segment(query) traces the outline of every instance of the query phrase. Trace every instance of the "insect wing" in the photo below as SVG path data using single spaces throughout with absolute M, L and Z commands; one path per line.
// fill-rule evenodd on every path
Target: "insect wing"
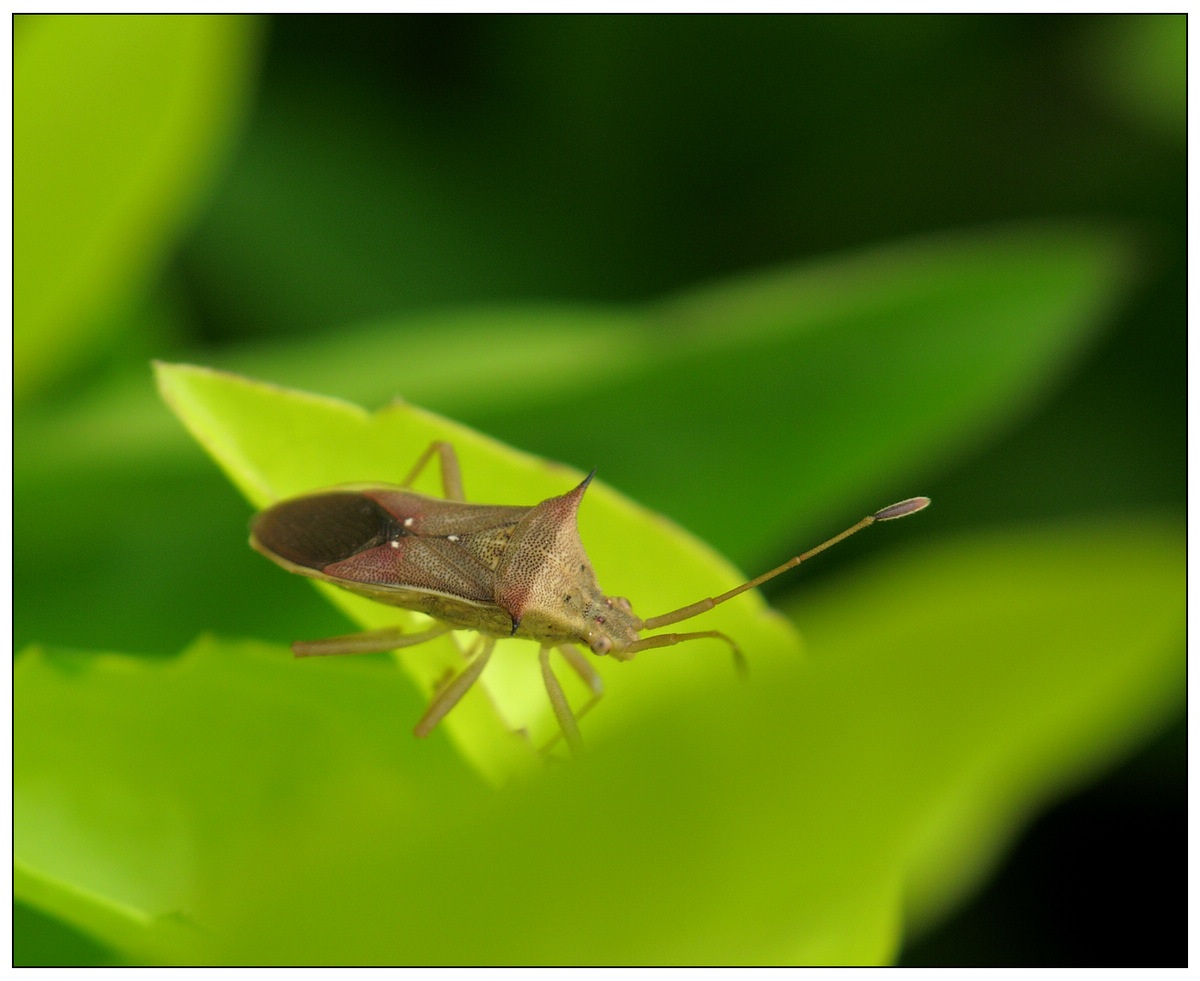
M 493 571 L 516 523 L 530 510 L 525 507 L 481 506 L 447 501 L 393 488 L 373 487 L 330 491 L 284 501 L 259 514 L 253 522 L 251 541 L 254 547 L 290 571 L 328 580 L 381 601 L 422 610 L 427 604 L 410 602 L 411 593 L 432 592 L 478 604 L 493 603 Z
M 341 562 L 383 543 L 389 534 L 392 518 L 380 505 L 358 493 L 328 492 L 286 500 L 256 515 L 251 524 L 251 543 L 258 551 L 299 571 L 306 570 L 321 572 L 329 565 Z

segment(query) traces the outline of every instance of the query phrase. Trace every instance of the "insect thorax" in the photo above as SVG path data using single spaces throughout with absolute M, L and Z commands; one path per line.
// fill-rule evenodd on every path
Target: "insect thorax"
M 516 628 L 513 635 L 548 643 L 583 643 L 599 653 L 624 647 L 636 640 L 641 621 L 633 615 L 627 602 L 604 596 L 578 533 L 576 513 L 586 483 L 565 495 L 543 501 L 519 522 L 496 569 L 496 600 L 511 613 Z M 602 636 L 608 639 L 598 651 L 596 641 Z

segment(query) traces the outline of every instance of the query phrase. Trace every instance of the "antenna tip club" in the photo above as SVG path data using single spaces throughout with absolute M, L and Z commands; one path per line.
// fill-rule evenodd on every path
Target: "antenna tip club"
M 872 517 L 878 521 L 894 520 L 913 514 L 926 508 L 931 502 L 928 497 L 920 496 L 902 501 L 879 510 Z

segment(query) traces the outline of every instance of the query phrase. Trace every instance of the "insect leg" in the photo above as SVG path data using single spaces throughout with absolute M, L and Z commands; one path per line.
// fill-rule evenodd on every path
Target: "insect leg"
M 560 685 L 551 668 L 549 661 L 550 648 L 543 646 L 538 653 L 543 678 L 556 717 L 563 735 L 573 753 L 578 754 L 584 750 L 576 719 L 569 705 Z
M 640 639 L 627 647 L 622 653 L 629 655 L 648 649 L 671 646 L 687 641 L 710 638 L 722 640 L 730 646 L 734 659 L 736 671 L 743 677 L 748 676 L 748 667 L 743 654 L 734 640 L 725 634 L 717 631 L 701 631 L 697 632 L 662 634 Z
M 563 644 L 558 648 L 564 659 L 576 673 L 587 685 L 592 694 L 588 702 L 575 714 L 577 719 L 581 718 L 600 700 L 604 693 L 604 686 L 601 677 L 584 654 L 573 645 Z
M 444 495 L 448 500 L 465 501 L 460 468 L 455 451 L 450 443 L 443 441 L 434 441 L 423 453 L 401 486 L 409 488 L 432 458 L 434 454 L 438 453 Z
M 441 720 L 461 699 L 477 679 L 489 660 L 495 644 L 495 639 L 488 637 L 462 671 L 435 695 L 422 717 L 414 728 L 414 734 L 419 738 L 425 738 Z
M 298 641 L 291 646 L 296 657 L 336 655 L 350 655 L 385 652 L 426 642 L 448 632 L 449 626 L 439 625 L 428 630 L 414 633 L 405 633 L 399 628 L 389 628 L 312 641 Z
M 592 694 L 588 701 L 578 711 L 573 713 L 576 722 L 581 719 L 600 701 L 604 694 L 603 681 L 586 656 L 573 645 L 563 644 L 558 647 L 565 661 L 587 685 Z M 560 725 L 560 730 L 539 751 L 545 753 L 554 747 L 564 734 Z

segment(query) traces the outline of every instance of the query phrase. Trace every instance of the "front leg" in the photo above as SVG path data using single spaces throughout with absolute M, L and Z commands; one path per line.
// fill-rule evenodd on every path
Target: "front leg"
M 730 646 L 733 657 L 735 669 L 742 678 L 748 677 L 748 666 L 744 656 L 735 641 L 727 635 L 718 631 L 698 631 L 696 632 L 662 634 L 640 639 L 626 647 L 621 653 L 627 657 L 644 650 L 670 646 L 689 641 L 708 638 L 721 640 Z
M 545 686 L 561 731 L 573 753 L 578 754 L 582 752 L 583 746 L 577 723 L 563 692 L 549 664 L 549 655 L 551 648 L 543 646 L 539 652 L 539 660 Z
M 599 674 L 579 649 L 569 644 L 561 644 L 557 648 L 563 658 L 588 687 L 591 693 L 588 701 L 576 713 L 566 704 L 567 725 L 563 725 L 563 708 L 567 700 L 551 671 L 548 679 L 546 675 L 550 668 L 547 661 L 542 662 L 543 677 L 560 727 L 559 731 L 540 749 L 539 753 L 546 754 L 563 738 L 567 738 L 573 752 L 577 752 L 583 747 L 577 724 L 600 700 L 604 693 L 604 684 Z M 555 688 L 562 697 L 562 704 L 555 702 Z M 569 729 L 578 741 L 570 744 Z

